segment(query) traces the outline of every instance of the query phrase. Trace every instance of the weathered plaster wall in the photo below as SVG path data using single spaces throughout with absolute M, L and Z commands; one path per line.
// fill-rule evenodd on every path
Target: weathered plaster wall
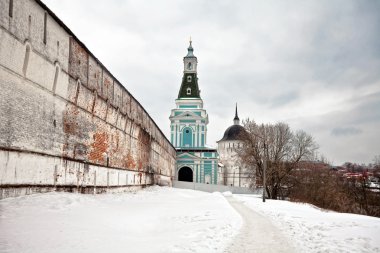
M 39 1 L 31 0 L 20 1 L 0 0 L 0 189 L 1 197 L 23 194 L 40 189 L 68 189 L 86 192 L 90 189 L 107 189 L 115 187 L 143 185 L 160 182 L 170 184 L 175 165 L 175 150 L 148 114 L 139 103 L 90 52 L 58 18 Z

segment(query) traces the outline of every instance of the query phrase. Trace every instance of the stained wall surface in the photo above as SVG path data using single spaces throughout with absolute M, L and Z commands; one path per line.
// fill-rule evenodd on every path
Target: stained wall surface
M 149 115 L 139 103 L 52 12 L 41 1 L 31 0 L 20 1 L 10 0 L 0 0 L 0 197 L 13 196 L 35 191 L 58 189 L 87 192 L 96 192 L 132 186 L 139 186 L 157 183 L 170 185 L 175 165 L 175 150 Z

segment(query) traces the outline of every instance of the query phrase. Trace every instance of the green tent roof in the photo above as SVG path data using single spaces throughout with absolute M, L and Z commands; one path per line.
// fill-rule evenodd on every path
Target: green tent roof
M 195 73 L 184 73 L 180 90 L 178 96 L 179 100 L 181 98 L 200 98 L 200 91 L 198 85 L 198 81 L 197 74 Z

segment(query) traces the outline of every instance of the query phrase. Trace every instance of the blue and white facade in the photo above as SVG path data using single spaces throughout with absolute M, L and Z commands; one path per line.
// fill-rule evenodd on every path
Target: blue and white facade
M 217 150 L 206 147 L 207 139 L 207 135 L 208 115 L 206 111 L 203 107 L 203 101 L 200 96 L 200 91 L 198 86 L 197 69 L 197 59 L 194 55 L 191 41 L 188 49 L 188 53 L 184 58 L 184 69 L 182 82 L 178 97 L 175 102 L 176 108 L 172 109 L 170 117 L 171 125 L 170 139 L 177 151 L 177 159 L 175 175 L 175 179 L 181 181 L 186 181 L 213 184 L 218 184 L 218 157 Z

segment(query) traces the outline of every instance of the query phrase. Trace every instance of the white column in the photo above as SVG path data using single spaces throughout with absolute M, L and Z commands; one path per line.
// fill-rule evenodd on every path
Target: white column
M 198 144 L 199 140 L 198 139 L 199 125 L 200 124 L 196 123 L 195 128 L 196 129 L 195 132 L 195 142 L 194 146 L 196 147 L 200 146 Z
M 176 134 L 177 138 L 176 141 L 176 145 L 177 147 L 180 146 L 180 126 L 178 123 L 176 126 L 177 128 L 176 132 L 177 130 Z

